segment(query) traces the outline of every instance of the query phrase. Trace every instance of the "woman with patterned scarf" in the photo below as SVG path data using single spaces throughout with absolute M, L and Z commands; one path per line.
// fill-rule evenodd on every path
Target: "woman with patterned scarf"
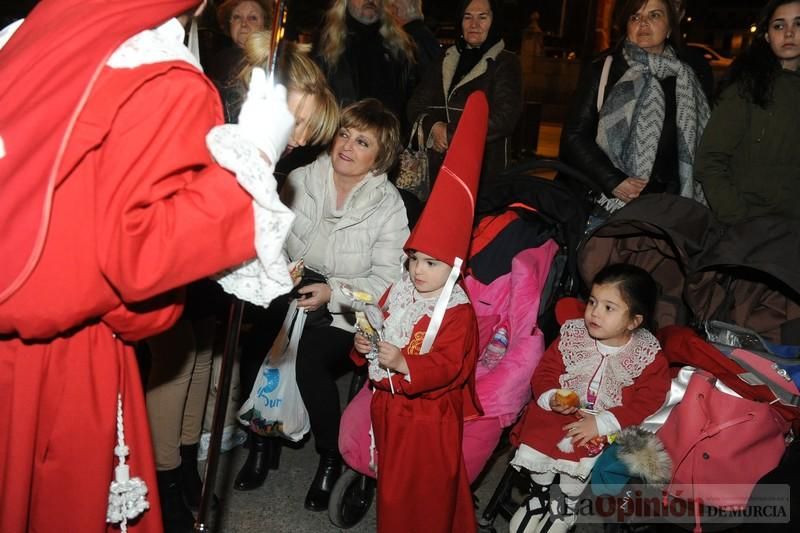
M 602 192 L 596 200 L 601 208 L 596 214 L 607 214 L 615 211 L 642 194 L 655 193 L 673 193 L 705 203 L 702 189 L 693 180 L 693 165 L 696 149 L 710 113 L 708 103 L 696 74 L 679 56 L 680 45 L 679 18 L 672 0 L 627 0 L 621 6 L 617 19 L 619 28 L 626 28 L 626 37 L 615 49 L 591 63 L 581 77 L 573 106 L 562 131 L 561 158 L 593 178 Z

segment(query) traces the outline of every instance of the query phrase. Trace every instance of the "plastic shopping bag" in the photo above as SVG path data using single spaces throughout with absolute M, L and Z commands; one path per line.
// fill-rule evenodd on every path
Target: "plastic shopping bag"
M 238 412 L 239 421 L 250 427 L 251 431 L 264 436 L 279 436 L 297 442 L 310 430 L 309 417 L 298 388 L 295 375 L 295 365 L 299 340 L 305 324 L 306 314 L 297 308 L 295 299 L 290 305 L 282 327 L 260 369 L 254 385 L 247 400 Z

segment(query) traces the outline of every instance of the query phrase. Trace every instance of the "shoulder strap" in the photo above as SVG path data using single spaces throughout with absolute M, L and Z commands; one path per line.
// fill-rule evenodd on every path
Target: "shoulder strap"
M 414 138 L 416 133 L 418 149 L 422 149 L 425 145 L 424 141 L 423 120 L 427 117 L 427 113 L 421 113 L 417 118 L 414 123 L 411 129 L 408 142 L 407 149 L 411 150 L 412 148 Z
M 605 59 L 602 71 L 598 89 L 598 93 L 596 105 L 597 111 L 599 112 L 602 106 L 604 101 L 605 91 L 608 80 L 610 69 L 613 59 L 613 54 L 609 54 Z
M 741 366 L 759 381 L 768 387 L 775 396 L 782 404 L 794 407 L 800 407 L 800 396 L 794 394 L 790 391 L 775 382 L 780 379 L 790 380 L 782 369 L 779 368 L 777 364 L 773 364 L 774 375 L 769 375 L 764 373 L 751 364 L 742 357 L 743 352 L 735 350 L 730 352 L 727 356 Z

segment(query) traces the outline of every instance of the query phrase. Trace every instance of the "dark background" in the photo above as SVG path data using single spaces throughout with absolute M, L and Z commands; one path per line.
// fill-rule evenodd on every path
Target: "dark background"
M 594 33 L 594 13 L 598 4 L 605 0 L 500 0 L 501 12 L 498 16 L 508 48 L 519 51 L 523 30 L 529 25 L 531 14 L 535 11 L 540 14 L 539 25 L 544 33 L 545 45 L 550 49 L 576 53 L 579 57 L 596 52 L 589 41 Z M 757 0 L 686 0 L 687 18 L 681 27 L 688 41 L 706 43 L 726 54 L 732 55 L 748 42 L 750 24 L 755 22 L 758 11 L 764 2 Z M 289 36 L 295 38 L 302 35 L 310 40 L 320 27 L 323 14 L 329 0 L 291 0 L 289 6 Z M 424 0 L 423 5 L 427 24 L 433 28 L 444 44 L 449 44 L 460 35 L 460 27 L 455 15 L 459 0 Z M 28 13 L 37 0 L 0 0 L 0 27 Z M 210 1 L 204 20 L 206 29 L 218 33 L 213 7 L 218 2 Z

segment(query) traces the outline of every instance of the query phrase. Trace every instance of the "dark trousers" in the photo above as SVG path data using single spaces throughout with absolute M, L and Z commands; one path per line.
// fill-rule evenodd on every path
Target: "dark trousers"
M 338 438 L 341 413 L 339 396 L 336 379 L 355 366 L 348 356 L 353 346 L 354 334 L 333 326 L 306 327 L 299 342 L 296 366 L 296 375 L 298 387 L 308 412 L 317 450 L 321 452 L 328 451 L 338 451 Z
M 296 376 L 298 387 L 309 415 L 316 446 L 319 451 L 337 451 L 339 427 L 341 412 L 336 379 L 355 366 L 348 356 L 353 346 L 354 334 L 333 326 L 316 326 L 315 322 L 330 323 L 330 314 L 326 322 L 320 313 L 310 314 L 299 343 L 296 365 Z M 249 396 L 262 363 L 279 331 L 288 310 L 289 296 L 276 299 L 267 309 L 249 305 L 245 307 L 245 322 L 249 324 L 241 343 L 240 378 L 243 401 Z
M 240 342 L 241 351 L 240 358 L 240 389 L 242 396 L 241 401 L 244 402 L 248 398 L 259 372 L 261 366 L 281 328 L 290 303 L 288 296 L 275 298 L 267 309 L 249 303 L 245 303 L 242 331 Z

